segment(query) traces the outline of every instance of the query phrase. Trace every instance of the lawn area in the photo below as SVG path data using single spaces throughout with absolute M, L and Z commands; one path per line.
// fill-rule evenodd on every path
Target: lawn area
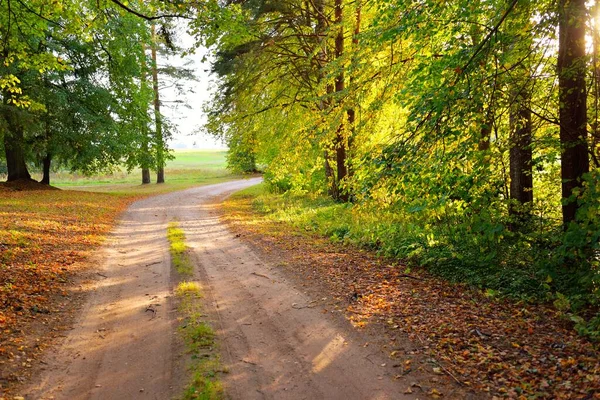
M 223 182 L 234 177 L 226 168 L 226 151 L 196 150 L 177 150 L 172 154 L 176 157 L 168 162 L 165 169 L 165 184 L 158 187 L 154 185 L 141 185 L 141 169 L 135 169 L 131 172 L 121 169 L 110 174 L 87 176 L 66 171 L 55 172 L 51 174 L 51 185 L 62 189 L 117 193 L 127 195 L 134 194 L 145 195 L 179 190 L 195 186 Z M 42 179 L 40 174 L 32 174 L 35 180 Z M 152 182 L 156 181 L 156 173 L 151 173 Z

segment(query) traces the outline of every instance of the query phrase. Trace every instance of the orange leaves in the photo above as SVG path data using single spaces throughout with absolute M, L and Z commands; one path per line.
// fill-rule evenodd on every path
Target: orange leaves
M 70 274 L 79 262 L 83 261 L 93 246 L 99 245 L 101 237 L 111 229 L 116 217 L 128 203 L 128 199 L 104 194 L 58 191 L 1 191 L 0 203 L 0 329 L 5 329 L 20 325 L 22 320 L 36 315 L 41 310 L 45 310 L 50 294 L 62 292 Z

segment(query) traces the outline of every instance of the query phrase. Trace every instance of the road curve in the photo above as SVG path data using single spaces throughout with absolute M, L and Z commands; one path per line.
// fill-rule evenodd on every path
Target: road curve
M 386 361 L 362 346 L 320 309 L 276 267 L 271 265 L 229 231 L 220 221 L 214 204 L 232 192 L 259 183 L 260 177 L 189 189 L 137 201 L 127 210 L 106 244 L 94 259 L 97 263 L 98 279 L 88 285 L 90 293 L 79 317 L 59 348 L 49 353 L 44 361 L 46 368 L 25 390 L 25 399 L 160 399 L 170 399 L 179 395 L 186 380 L 184 356 L 176 337 L 176 312 L 171 294 L 175 278 L 171 273 L 165 226 L 175 219 L 184 231 L 196 265 L 195 276 L 205 285 L 207 309 L 220 342 L 223 362 L 229 371 L 223 378 L 227 396 L 232 399 L 398 399 L 409 398 L 383 367 Z

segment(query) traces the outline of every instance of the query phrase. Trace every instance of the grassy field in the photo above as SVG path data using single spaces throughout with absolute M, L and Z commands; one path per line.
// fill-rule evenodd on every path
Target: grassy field
M 98 192 L 108 192 L 127 195 L 134 194 L 144 195 L 183 189 L 194 186 L 221 182 L 235 177 L 226 168 L 226 151 L 196 150 L 178 150 L 174 152 L 175 159 L 168 161 L 165 170 L 165 184 L 160 186 L 154 185 L 141 185 L 141 169 L 136 169 L 128 173 L 125 169 L 121 169 L 111 174 L 88 176 L 65 171 L 51 173 L 51 185 L 65 190 L 78 190 Z M 33 173 L 33 178 L 37 180 L 41 179 L 41 175 Z M 156 173 L 151 173 L 152 182 L 156 181 Z

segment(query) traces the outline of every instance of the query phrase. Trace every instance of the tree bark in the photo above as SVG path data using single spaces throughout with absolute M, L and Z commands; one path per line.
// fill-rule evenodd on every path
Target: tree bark
M 150 184 L 151 180 L 150 169 L 148 164 L 151 159 L 149 152 L 149 132 L 147 123 L 144 123 L 144 126 L 142 128 L 141 158 L 140 162 L 142 171 L 142 184 Z M 146 70 L 147 72 L 147 65 L 145 60 L 146 54 L 146 47 L 144 43 L 142 43 L 142 47 L 143 55 L 141 61 L 141 81 L 142 87 L 146 87 L 147 81 Z
M 24 140 L 24 127 L 12 110 L 8 109 L 5 112 L 5 117 L 7 124 L 7 131 L 4 135 L 4 142 L 5 152 L 8 174 L 7 181 L 26 180 L 32 180 L 27 168 L 23 146 Z
M 50 185 L 50 178 L 51 158 L 51 154 L 47 153 L 45 157 L 44 157 L 42 161 L 43 171 L 43 176 L 40 182 L 40 183 L 48 185 Z
M 533 135 L 531 105 L 531 83 L 532 78 L 528 63 L 524 58 L 515 68 L 515 79 L 512 83 L 512 92 L 513 102 L 510 107 L 509 119 L 510 131 L 509 169 L 510 181 L 510 198 L 514 201 L 510 203 L 509 212 L 513 219 L 513 229 L 517 228 L 528 220 L 531 215 L 531 208 L 529 204 L 533 202 L 533 170 L 532 149 Z M 523 32 L 525 25 L 530 17 L 530 6 L 527 0 L 516 6 L 517 12 L 515 17 L 509 17 L 507 24 L 516 32 Z M 511 48 L 521 56 L 531 53 L 532 37 L 528 34 L 523 34 L 518 36 L 514 36 Z
M 336 179 L 337 191 L 337 199 L 346 202 L 349 200 L 349 194 L 347 190 L 340 190 L 341 181 L 346 178 L 348 171 L 346 163 L 347 155 L 347 141 L 344 135 L 344 121 L 342 119 L 336 133 L 334 144 L 336 155 L 336 169 L 337 175 Z M 335 0 L 335 8 L 334 12 L 335 18 L 335 22 L 338 26 L 338 32 L 335 39 L 335 56 L 337 60 L 342 57 L 344 52 L 344 39 L 343 16 L 343 7 L 342 0 Z M 335 80 L 335 91 L 340 94 L 345 88 L 345 82 L 343 69 L 341 69 Z
M 585 77 L 586 73 L 585 42 L 586 11 L 585 0 L 559 0 L 559 50 L 557 67 L 559 82 L 559 107 L 561 154 L 561 167 L 563 210 L 563 224 L 566 229 L 571 221 L 575 219 L 578 207 L 577 200 L 573 198 L 574 190 L 580 186 L 582 176 L 589 171 L 589 165 L 587 135 L 586 94 Z
M 152 40 L 151 52 L 152 62 L 152 72 L 154 96 L 155 133 L 155 139 L 157 148 L 156 157 L 157 179 L 157 183 L 165 183 L 164 174 L 164 166 L 165 162 L 164 157 L 164 141 L 163 134 L 162 117 L 160 111 L 160 107 L 159 86 L 158 79 L 156 31 L 155 24 L 152 24 L 151 28 Z
M 142 184 L 150 184 L 151 182 L 151 177 L 149 168 L 142 168 Z
M 516 201 L 518 205 L 510 207 L 510 214 L 517 219 L 517 224 L 526 220 L 530 214 L 530 210 L 524 205 L 533 202 L 532 149 L 532 127 L 531 112 L 529 106 L 529 93 L 523 93 L 529 89 L 525 88 L 522 92 L 516 95 L 516 102 L 511 111 L 510 119 L 511 133 L 510 162 L 510 198 Z
M 354 55 L 358 47 L 359 41 L 358 36 L 361 31 L 361 17 L 362 5 L 360 0 L 357 0 L 355 16 L 355 27 L 352 39 L 353 60 L 354 62 Z M 347 111 L 347 119 L 350 133 L 348 139 L 348 152 L 350 153 L 354 146 L 354 139 L 356 131 L 356 113 L 354 107 L 350 107 Z M 353 169 L 351 164 L 349 164 L 347 173 L 350 178 L 353 174 Z M 353 76 L 350 76 L 350 87 L 352 87 L 354 82 Z

